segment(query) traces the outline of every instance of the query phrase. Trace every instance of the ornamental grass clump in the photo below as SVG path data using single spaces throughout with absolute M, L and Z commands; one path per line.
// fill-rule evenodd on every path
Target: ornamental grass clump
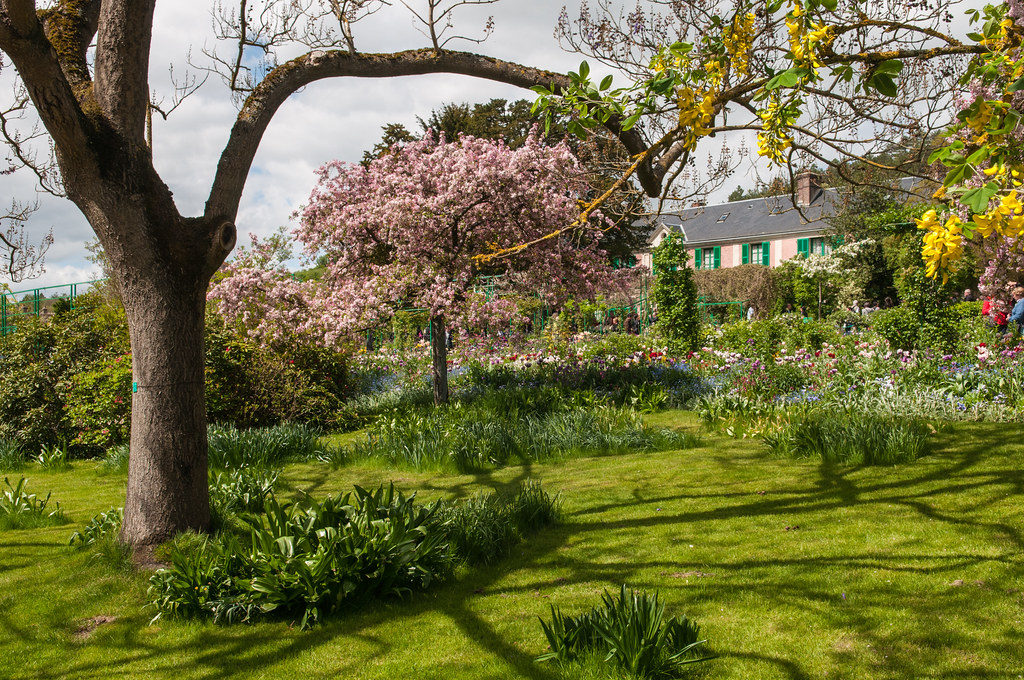
M 27 481 L 23 476 L 13 487 L 5 476 L 4 483 L 6 487 L 0 494 L 0 530 L 35 528 L 65 524 L 68 520 L 58 502 L 50 504 L 50 492 L 43 499 L 26 491 Z
M 393 465 L 406 465 L 418 469 L 455 469 L 463 473 L 516 462 L 537 462 L 574 456 L 618 454 L 633 451 L 649 451 L 692 448 L 698 443 L 692 434 L 648 427 L 636 411 L 604 406 L 588 407 L 574 406 L 570 399 L 555 402 L 539 401 L 528 405 L 507 403 L 501 408 L 493 408 L 487 402 L 455 403 L 446 408 L 396 413 L 380 418 L 368 432 L 367 440 L 351 446 L 344 459 L 382 459 Z
M 507 555 L 513 547 L 522 541 L 524 535 L 534 532 L 557 521 L 559 510 L 558 499 L 543 491 L 539 483 L 531 481 L 517 487 L 514 491 L 487 495 L 479 494 L 463 502 L 444 502 L 436 515 L 436 523 L 445 534 L 453 554 L 460 560 L 470 564 L 484 564 L 491 563 Z
M 0 438 L 0 472 L 15 472 L 23 468 L 25 464 L 25 455 L 21 446 L 14 439 Z
M 602 597 L 603 605 L 578 616 L 564 615 L 555 605 L 551 606 L 552 620 L 550 624 L 541 619 L 541 625 L 549 644 L 549 651 L 537 657 L 538 662 L 553 660 L 569 664 L 591 654 L 603 654 L 605 663 L 614 661 L 617 668 L 638 678 L 676 677 L 685 666 L 715 658 L 696 651 L 707 642 L 700 639 L 698 626 L 684 616 L 664 617 L 664 605 L 657 596 L 623 587 L 617 599 L 605 591 Z
M 316 458 L 320 448 L 318 429 L 302 424 L 286 424 L 272 427 L 243 430 L 228 426 L 210 426 L 209 431 L 209 466 L 215 469 L 228 469 L 244 467 L 272 468 L 287 462 Z
M 762 440 L 773 454 L 797 458 L 815 457 L 827 462 L 860 465 L 892 465 L 914 461 L 926 453 L 928 435 L 934 432 L 934 428 L 922 421 L 882 416 L 851 411 L 806 410 L 797 416 L 781 418 L 772 426 L 768 426 L 760 434 Z

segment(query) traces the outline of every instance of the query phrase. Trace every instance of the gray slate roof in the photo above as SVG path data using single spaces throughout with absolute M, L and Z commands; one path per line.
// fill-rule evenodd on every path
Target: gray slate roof
M 681 230 L 685 235 L 685 243 L 695 245 L 742 241 L 757 241 L 790 236 L 814 235 L 825 231 L 829 225 L 823 219 L 834 214 L 842 202 L 837 189 L 818 189 L 810 204 L 799 210 L 794 207 L 788 194 L 686 209 L 679 212 L 654 215 L 647 219 L 650 228 L 648 245 L 663 224 L 675 232 Z M 901 181 L 901 190 L 912 192 L 915 181 L 908 178 Z

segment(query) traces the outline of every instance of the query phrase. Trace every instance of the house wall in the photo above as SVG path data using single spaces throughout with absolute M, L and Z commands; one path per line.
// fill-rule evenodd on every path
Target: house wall
M 797 238 L 816 238 L 823 235 L 819 232 L 813 232 L 792 237 L 769 240 L 770 256 L 770 266 L 777 267 L 785 261 L 796 257 L 798 253 Z M 695 248 L 712 248 L 716 246 L 720 247 L 720 260 L 721 268 L 734 267 L 742 264 L 742 247 L 744 243 L 757 243 L 764 241 L 752 240 L 725 244 L 710 244 L 686 248 L 690 258 L 690 267 L 695 269 Z M 651 267 L 650 253 L 645 253 L 638 257 L 638 261 Z

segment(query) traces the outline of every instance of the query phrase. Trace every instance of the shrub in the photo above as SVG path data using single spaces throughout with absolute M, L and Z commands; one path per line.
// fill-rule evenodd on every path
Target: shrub
M 67 415 L 77 433 L 71 443 L 84 450 L 96 452 L 126 443 L 130 433 L 130 420 L 133 385 L 131 355 L 127 353 L 119 356 L 104 357 L 89 364 L 85 369 L 71 376 L 67 399 Z
M 240 428 L 266 427 L 291 421 L 332 428 L 342 424 L 347 413 L 342 401 L 352 393 L 346 363 L 342 355 L 326 349 L 297 345 L 284 352 L 241 338 L 215 317 L 210 317 L 207 324 L 206 345 L 206 396 L 208 416 L 211 422 L 229 423 Z
M 18 331 L 0 339 L 0 437 L 16 439 L 28 451 L 39 450 L 45 446 L 73 441 L 79 433 L 67 412 L 69 394 L 74 376 L 95 363 L 123 355 L 128 349 L 127 324 L 122 310 L 110 308 L 97 295 L 78 296 L 75 309 L 44 322 L 35 318 L 19 323 Z M 90 456 L 98 452 L 93 448 L 74 445 L 69 454 Z
M 655 277 L 652 296 L 657 308 L 658 317 L 657 328 L 673 350 L 683 352 L 694 351 L 701 346 L 702 334 L 700 317 L 697 305 L 698 294 L 693 270 L 687 266 L 689 258 L 681 237 L 677 235 L 669 235 L 655 248 L 652 255 Z
M 47 493 L 46 498 L 40 498 L 34 494 L 30 494 L 26 491 L 27 481 L 24 477 L 20 478 L 15 487 L 11 485 L 9 481 L 5 476 L 4 481 L 6 488 L 0 495 L 0 529 L 22 529 L 65 524 L 67 519 L 59 503 L 49 504 L 51 494 Z
M 369 597 L 400 596 L 426 587 L 451 575 L 452 562 L 440 531 L 431 530 L 431 520 L 440 505 L 417 506 L 413 499 L 395 491 L 393 485 L 370 492 L 357 487 L 354 493 L 315 502 L 308 500 L 282 505 L 272 495 L 265 501 L 265 515 L 242 517 L 250 532 L 246 542 L 229 535 L 191 551 L 172 550 L 170 568 L 158 570 L 151 578 L 150 592 L 159 616 L 185 617 L 212 616 L 215 621 L 246 621 L 268 615 L 299 618 L 303 629 L 320 622 L 324 617 L 356 600 Z
M 551 650 L 537 657 L 537 661 L 553 660 L 571 662 L 588 653 L 597 652 L 605 654 L 605 662 L 614 660 L 619 669 L 640 678 L 676 677 L 683 666 L 708 660 L 715 657 L 696 654 L 696 649 L 707 642 L 699 639 L 699 627 L 684 616 L 664 619 L 664 606 L 657 596 L 623 587 L 617 600 L 606 591 L 602 597 L 603 605 L 577 617 L 563 615 L 557 606 L 551 605 L 552 620 L 550 624 L 540 621 Z

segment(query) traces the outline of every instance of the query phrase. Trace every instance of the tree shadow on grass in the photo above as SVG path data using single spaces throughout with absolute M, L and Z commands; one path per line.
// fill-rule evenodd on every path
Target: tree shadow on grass
M 540 665 L 500 633 L 501 619 L 478 614 L 475 597 L 537 597 L 542 612 L 548 603 L 560 604 L 560 588 L 588 584 L 604 585 L 613 590 L 621 583 L 665 591 L 672 600 L 702 598 L 724 605 L 764 586 L 765 558 L 749 558 L 740 553 L 728 559 L 669 557 L 645 561 L 627 553 L 610 561 L 606 545 L 595 540 L 593 551 L 581 545 L 594 533 L 622 532 L 626 544 L 659 527 L 689 527 L 701 522 L 753 521 L 776 517 L 794 521 L 828 511 L 875 505 L 902 506 L 924 519 L 969 531 L 980 530 L 1005 534 L 1009 545 L 1005 552 L 952 553 L 902 552 L 898 565 L 873 546 L 824 554 L 781 553 L 770 558 L 770 566 L 802 571 L 845 570 L 860 574 L 876 570 L 947 577 L 985 563 L 1015 567 L 1024 540 L 1014 523 L 981 519 L 943 507 L 942 499 L 967 494 L 976 510 L 1024 491 L 1024 474 L 1013 460 L 1002 466 L 987 437 L 979 437 L 972 444 L 942 448 L 918 467 L 904 465 L 897 476 L 865 475 L 863 469 L 829 465 L 807 466 L 807 484 L 791 483 L 764 494 L 709 488 L 652 494 L 642 489 L 623 500 L 593 504 L 569 514 L 567 521 L 529 538 L 519 559 L 474 569 L 458 581 L 400 603 L 371 605 L 367 611 L 338 616 L 320 628 L 301 633 L 273 623 L 242 629 L 199 624 L 167 624 L 173 626 L 202 626 L 202 632 L 187 644 L 196 650 L 188 654 L 152 641 L 138 617 L 129 619 L 83 643 L 110 650 L 102 659 L 120 658 L 119 667 L 144 669 L 151 674 L 173 674 L 185 658 L 193 675 L 211 679 L 263 673 L 284 658 L 311 654 L 343 637 L 369 648 L 356 659 L 336 660 L 334 674 L 357 670 L 349 666 L 387 659 L 403 641 L 399 638 L 383 640 L 377 629 L 391 618 L 439 614 L 451 621 L 465 639 L 506 665 L 510 675 L 544 680 L 558 676 L 552 667 Z M 851 594 L 857 601 L 841 600 L 835 588 L 799 583 L 772 583 L 772 602 L 813 615 L 820 625 L 851 628 L 874 649 L 888 651 L 886 671 L 912 673 L 922 660 L 913 656 L 912 649 L 933 647 L 955 632 L 944 628 L 941 617 L 913 602 L 905 605 L 906 612 L 924 615 L 937 632 L 921 631 L 909 648 L 876 628 L 878 612 L 893 592 Z M 452 484 L 422 483 L 423 489 L 465 499 L 482 488 L 507 491 L 535 475 L 533 466 L 521 466 L 512 473 L 483 471 Z M 723 660 L 745 660 L 775 669 L 776 676 L 800 680 L 813 676 L 796 661 L 722 640 L 713 641 Z M 107 678 L 113 670 L 107 663 L 70 654 L 67 665 L 44 677 Z M 1019 633 L 1015 639 L 983 637 L 986 649 L 1012 660 L 1024 644 Z M 673 575 L 674 570 L 684 574 L 699 570 L 719 574 L 701 581 L 700 590 Z M 36 638 L 0 611 L 0 622 L 18 639 Z M 981 668 L 965 677 L 1002 677 L 1000 673 Z M 543 578 L 528 580 L 511 578 L 513 573 L 548 574 Z M 691 510 L 658 512 L 659 506 L 699 506 Z M 329 482 L 326 473 L 315 478 L 311 490 L 319 489 Z M 838 664 L 844 663 L 846 651 L 833 652 Z M 960 602 L 969 599 L 970 592 L 959 591 Z M 537 644 L 543 640 L 537 625 Z

